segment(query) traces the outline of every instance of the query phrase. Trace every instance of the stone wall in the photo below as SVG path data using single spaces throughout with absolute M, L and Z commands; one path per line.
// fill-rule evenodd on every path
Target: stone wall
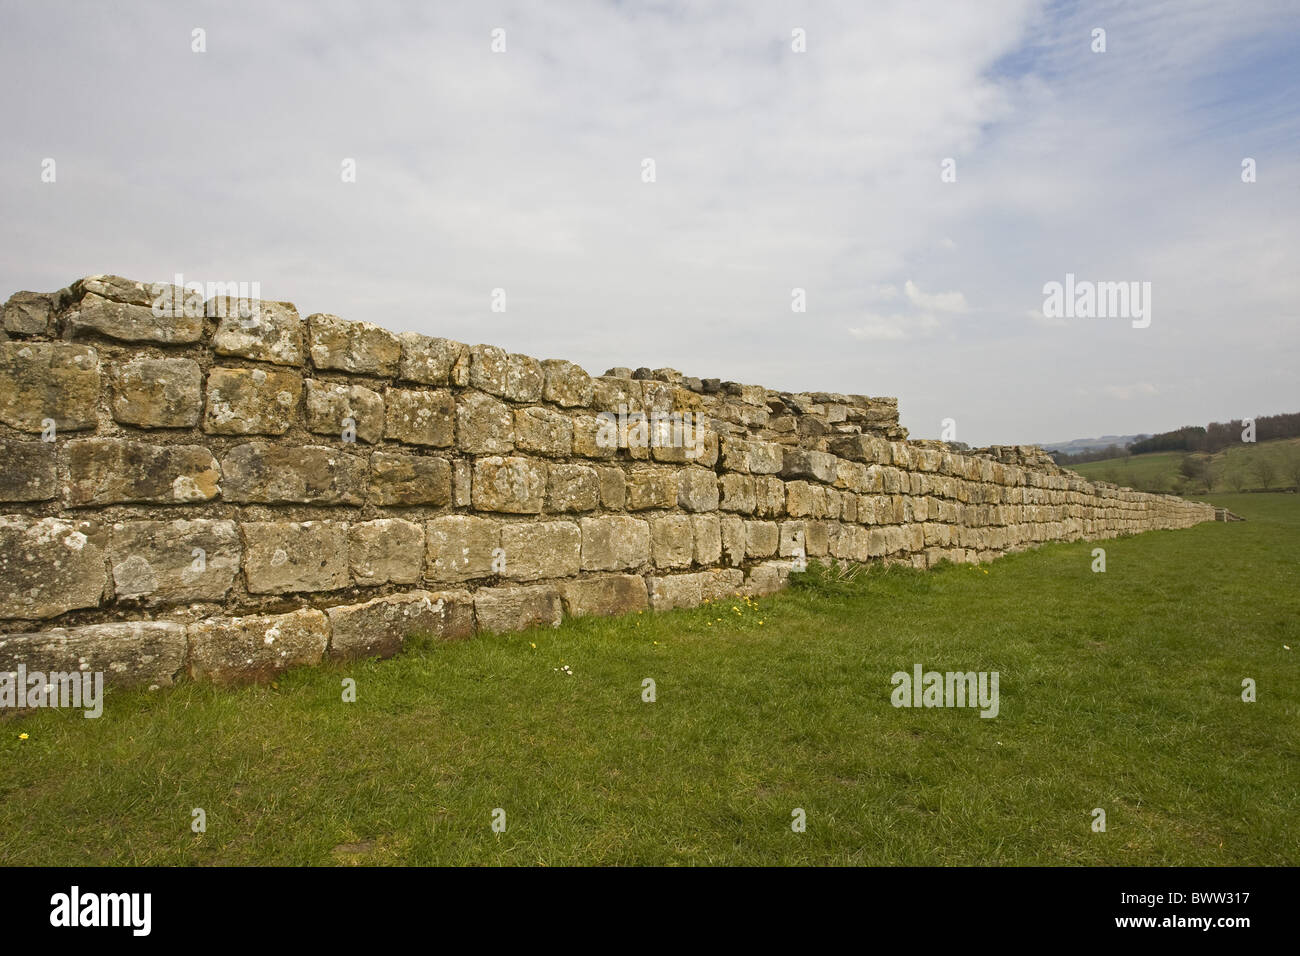
M 98 275 L 51 294 L 18 293 L 4 305 L 0 359 L 0 670 L 103 670 L 110 681 L 162 686 L 185 674 L 224 682 L 260 679 L 291 665 L 394 652 L 416 631 L 451 638 L 559 622 L 563 616 L 692 606 L 719 597 L 776 590 L 800 557 L 898 561 L 925 567 L 942 560 L 974 563 L 1045 541 L 1111 536 L 1214 520 L 1213 507 L 1088 481 L 1056 467 L 1037 449 L 1002 447 L 958 454 L 939 442 L 908 441 L 893 399 L 824 393 L 791 394 L 661 370 L 615 369 L 598 378 L 573 365 L 315 314 L 303 318 L 289 302 L 259 302 L 243 314 L 234 299 L 172 300 L 180 314 L 159 314 L 159 287 Z

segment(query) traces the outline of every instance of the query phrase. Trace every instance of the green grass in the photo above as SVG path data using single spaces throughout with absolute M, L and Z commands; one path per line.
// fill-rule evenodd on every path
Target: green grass
M 813 572 L 791 591 L 752 603 L 737 599 L 690 611 L 571 621 L 556 629 L 420 647 L 394 659 L 298 671 L 269 686 L 225 690 L 202 685 L 110 694 L 101 720 L 49 710 L 0 720 L 0 864 L 1293 864 L 1300 861 L 1300 688 L 1300 496 L 1247 494 L 1212 499 L 1251 520 L 1114 540 L 1053 545 L 979 567 L 945 566 L 928 572 L 875 568 L 851 583 Z M 936 670 L 999 670 L 1001 716 L 986 720 L 970 709 L 894 709 L 889 676 L 918 662 Z M 357 679 L 358 702 L 341 703 L 342 678 Z M 1242 678 L 1258 681 L 1258 702 L 1241 701 Z M 1090 832 L 1094 807 L 1107 810 L 1107 833 Z M 189 830 L 194 806 L 207 812 L 207 833 Z M 1097 546 L 1106 548 L 1107 573 L 1089 571 Z M 791 832 L 792 809 L 807 813 L 807 832 Z M 657 681 L 657 702 L 640 699 L 647 676 Z M 490 829 L 496 807 L 506 809 L 506 833 Z
M 1211 468 L 1213 491 L 1274 490 L 1297 487 L 1296 469 L 1300 462 L 1300 439 L 1279 439 L 1273 441 L 1235 445 L 1213 454 L 1194 453 L 1192 457 Z M 1145 454 L 1065 466 L 1091 480 L 1102 480 L 1150 492 L 1203 495 L 1211 493 L 1203 478 L 1185 479 L 1180 467 L 1187 453 L 1171 451 Z M 1262 458 L 1272 463 L 1273 473 L 1267 490 L 1264 486 L 1256 465 Z

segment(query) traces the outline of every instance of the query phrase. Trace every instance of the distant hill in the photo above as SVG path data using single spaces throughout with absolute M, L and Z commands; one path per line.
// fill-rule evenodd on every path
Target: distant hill
M 1097 451 L 1111 446 L 1126 447 L 1134 442 L 1148 438 L 1149 434 L 1139 434 L 1135 435 L 1108 435 L 1097 438 L 1076 439 L 1066 442 L 1040 443 L 1043 448 L 1050 452 L 1060 452 L 1064 454 L 1074 455 L 1086 452 Z

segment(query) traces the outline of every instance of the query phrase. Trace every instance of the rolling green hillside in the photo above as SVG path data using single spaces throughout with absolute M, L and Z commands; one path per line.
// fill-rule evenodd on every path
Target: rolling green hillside
M 1296 487 L 1300 480 L 1300 439 L 1280 439 L 1274 441 L 1233 446 L 1214 454 L 1174 452 L 1160 452 L 1084 463 L 1068 467 L 1088 479 L 1107 481 L 1145 491 L 1181 494 L 1200 494 L 1229 491 L 1279 490 Z M 1209 482 L 1203 470 L 1190 477 L 1183 472 L 1184 458 L 1191 458 L 1193 468 L 1208 469 Z

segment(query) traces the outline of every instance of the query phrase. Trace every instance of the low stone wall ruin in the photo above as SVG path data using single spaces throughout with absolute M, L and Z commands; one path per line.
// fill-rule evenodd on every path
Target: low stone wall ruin
M 183 675 L 226 682 L 262 679 L 286 667 L 396 652 L 414 632 L 450 638 L 559 622 L 565 616 L 690 606 L 723 596 L 774 592 L 800 559 L 975 562 L 1046 541 L 1101 538 L 1214 520 L 1212 506 L 1090 482 L 1057 467 L 1038 449 L 1001 447 L 959 454 L 940 442 L 907 441 L 894 399 L 823 393 L 791 394 L 661 370 L 616 369 L 595 378 L 576 366 L 317 314 L 302 318 L 289 302 L 259 302 L 244 314 L 227 298 L 185 307 L 183 291 L 97 275 L 52 294 L 18 293 L 4 305 L 0 357 L 0 669 L 104 671 L 110 683 L 164 686 Z

